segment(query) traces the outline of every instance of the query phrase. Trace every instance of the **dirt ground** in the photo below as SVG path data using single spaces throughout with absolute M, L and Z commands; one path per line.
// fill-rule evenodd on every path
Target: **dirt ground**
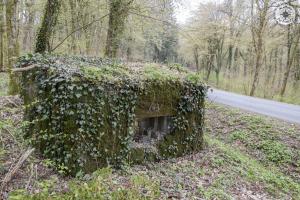
M 300 198 L 300 126 L 218 105 L 207 104 L 205 135 L 205 147 L 203 151 L 183 157 L 144 165 L 128 167 L 120 171 L 114 171 L 112 177 L 115 184 L 126 187 L 130 184 L 130 177 L 137 175 L 142 175 L 159 181 L 160 199 L 294 199 Z M 37 151 L 31 155 L 8 183 L 3 183 L 4 178 L 16 164 L 21 155 L 29 148 L 27 143 L 22 138 L 22 128 L 24 124 L 22 120 L 22 101 L 17 97 L 0 97 L 0 182 L 2 189 L 0 198 L 7 199 L 12 192 L 21 189 L 30 194 L 35 194 L 41 192 L 47 180 L 54 180 L 55 184 L 52 189 L 60 193 L 69 192 L 69 182 L 77 179 L 64 176 L 51 168 L 51 161 L 42 159 Z M 85 175 L 84 179 L 89 179 L 89 175 Z

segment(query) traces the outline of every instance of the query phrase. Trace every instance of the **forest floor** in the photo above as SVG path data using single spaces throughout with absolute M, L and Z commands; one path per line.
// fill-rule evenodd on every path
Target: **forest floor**
M 51 161 L 42 159 L 35 151 L 7 184 L 3 184 L 3 179 L 16 164 L 19 158 L 28 148 L 27 144 L 22 138 L 22 101 L 17 97 L 5 97 L 0 97 L 0 177 L 2 189 L 0 198 L 23 199 L 130 199 L 293 199 L 300 199 L 300 126 L 287 123 L 215 104 L 207 104 L 205 135 L 205 148 L 201 152 L 175 159 L 129 167 L 117 171 L 108 169 L 102 169 L 91 175 L 78 174 L 77 178 L 67 177 L 51 169 Z

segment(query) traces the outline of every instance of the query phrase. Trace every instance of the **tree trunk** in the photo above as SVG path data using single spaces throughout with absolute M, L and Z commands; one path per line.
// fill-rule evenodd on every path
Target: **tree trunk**
M 259 72 L 261 67 L 262 57 L 263 50 L 262 47 L 262 38 L 259 38 L 258 47 L 256 54 L 256 59 L 255 66 L 254 77 L 251 88 L 250 95 L 250 96 L 254 96 L 256 88 L 258 84 L 259 80 Z
M 233 56 L 232 65 L 233 73 L 233 77 L 236 77 L 239 73 L 239 69 L 240 71 L 238 63 L 239 50 L 238 47 L 235 47 Z
M 219 86 L 219 82 L 220 76 L 219 78 L 220 71 L 216 70 L 215 73 L 216 71 L 216 84 L 217 88 Z
M 276 92 L 279 92 L 278 88 L 280 88 L 282 84 L 283 77 L 281 76 L 283 73 L 283 61 L 284 51 L 282 47 L 280 50 L 280 54 L 278 55 L 280 55 L 279 59 L 278 72 L 278 82 L 276 86 L 277 90 Z
M 24 29 L 23 47 L 23 50 L 25 50 L 25 52 L 31 52 L 32 50 L 33 32 L 34 23 L 35 17 L 35 12 L 33 8 L 34 4 L 35 4 L 35 0 L 30 0 L 26 1 L 26 6 L 27 16 L 26 23 Z
M 127 61 L 133 61 L 133 55 L 132 57 L 133 52 L 133 48 L 134 38 L 132 37 L 133 33 L 132 27 L 131 29 L 130 27 L 129 33 L 130 33 L 127 40 L 127 44 L 126 55 Z
M 234 35 L 234 31 L 233 16 L 233 0 L 228 0 L 228 4 L 229 22 L 229 47 L 228 52 L 227 69 L 227 76 L 228 80 L 230 80 L 232 67 L 233 63 L 234 51 L 233 39 Z
M 50 40 L 53 33 L 53 30 L 56 24 L 58 16 L 60 6 L 61 2 L 60 0 L 48 0 L 46 4 L 43 18 L 41 26 L 39 31 L 38 32 L 37 36 L 35 52 L 38 53 L 45 53 L 46 51 L 51 52 L 50 44 Z
M 199 72 L 200 68 L 199 60 L 199 56 L 198 49 L 199 49 L 198 45 L 195 45 L 194 50 L 194 58 L 196 66 L 197 71 Z
M 105 52 L 105 56 L 112 58 L 115 58 L 117 55 L 117 51 L 119 47 L 120 43 L 121 36 L 124 30 L 125 26 L 125 22 L 128 16 L 129 7 L 133 0 L 110 0 L 109 3 L 109 23 L 108 28 L 106 45 Z
M 275 52 L 274 65 L 273 78 L 272 76 L 271 86 L 274 87 L 275 83 L 276 76 L 277 72 L 278 64 L 278 48 L 276 48 Z M 273 92 L 273 89 L 272 90 Z
M 298 47 L 297 51 L 297 55 L 295 56 L 295 60 L 294 65 L 295 69 L 294 80 L 293 87 L 295 90 L 296 91 L 298 90 L 300 83 L 299 84 L 300 80 L 300 48 Z
M 9 87 L 9 95 L 13 95 L 17 94 L 19 90 L 18 87 L 17 81 L 14 75 L 11 71 L 13 67 L 13 65 L 15 61 L 19 56 L 19 46 L 17 28 L 17 17 L 16 13 L 17 7 L 17 0 L 10 0 L 12 1 L 7 1 L 6 8 L 6 19 L 7 33 L 8 41 L 7 39 L 8 45 L 8 70 L 10 74 Z
M 206 81 L 208 81 L 210 77 L 211 72 L 213 68 L 214 56 L 215 55 L 211 55 L 209 56 L 208 57 L 208 65 L 207 72 Z
M 76 28 L 76 15 L 77 17 L 76 10 L 76 0 L 69 0 L 70 9 L 71 13 L 71 31 L 75 30 Z M 77 52 L 76 35 L 77 34 L 72 34 L 71 37 L 71 52 L 74 54 L 78 53 Z
M 280 95 L 283 96 L 286 90 L 287 83 L 290 73 L 291 67 L 295 58 L 295 56 L 297 52 L 298 45 L 300 37 L 300 27 L 298 27 L 295 31 L 295 33 L 296 35 L 293 34 L 291 37 L 290 32 L 290 27 L 289 25 L 288 32 L 288 52 L 287 61 L 286 70 L 284 74 L 283 82 L 281 90 Z
M 0 0 L 0 72 L 1 72 L 5 71 L 4 66 L 4 54 L 5 56 L 4 49 L 4 36 L 5 32 L 4 27 L 5 26 L 4 19 L 4 0 Z
M 257 28 L 252 15 L 253 20 L 251 29 L 252 33 L 252 38 L 254 46 L 256 53 L 255 65 L 254 76 L 251 88 L 250 95 L 250 96 L 254 96 L 255 95 L 255 91 L 257 87 L 259 80 L 259 74 L 262 64 L 263 44 L 264 46 L 263 38 L 265 30 L 267 23 L 267 15 L 269 8 L 269 4 L 270 0 L 265 0 L 262 5 L 258 5 L 259 3 L 257 0 L 256 3 L 258 7 L 263 6 L 263 8 L 258 9 L 259 15 L 258 27 Z M 253 0 L 252 1 L 252 13 L 253 11 Z

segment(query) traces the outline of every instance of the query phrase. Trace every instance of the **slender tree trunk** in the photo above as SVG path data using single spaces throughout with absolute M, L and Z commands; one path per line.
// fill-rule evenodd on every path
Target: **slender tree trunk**
M 56 24 L 58 16 L 60 6 L 61 2 L 60 0 L 48 0 L 46 4 L 46 5 L 42 22 L 40 29 L 38 32 L 37 36 L 35 52 L 38 53 L 45 53 L 46 51 L 50 52 L 51 51 L 50 42 L 51 37 L 53 33 L 53 30 Z
M 228 4 L 229 22 L 229 45 L 228 52 L 227 69 L 227 76 L 228 80 L 230 80 L 232 68 L 233 63 L 234 51 L 233 39 L 234 35 L 234 31 L 233 16 L 233 0 L 228 0 Z
M 132 27 L 131 29 L 130 27 L 129 34 L 127 41 L 127 45 L 126 54 L 127 61 L 131 61 L 134 59 L 132 58 L 133 46 L 134 38 L 132 37 L 133 33 Z
M 101 20 L 99 27 L 98 25 L 96 31 L 95 29 L 96 34 L 96 38 L 97 44 L 93 44 L 95 45 L 95 54 L 96 56 L 100 56 L 100 45 L 96 45 L 100 43 L 102 34 L 103 24 L 102 26 L 103 22 Z
M 275 84 L 276 76 L 277 75 L 278 61 L 278 48 L 276 48 L 274 56 L 275 56 L 274 61 L 274 68 L 273 75 L 271 83 L 272 88 Z
M 280 88 L 282 84 L 283 77 L 281 76 L 283 73 L 283 60 L 284 52 L 282 47 L 280 50 L 279 64 L 278 69 L 278 80 L 277 87 L 276 85 L 277 91 L 275 92 L 279 92 L 278 88 Z
M 236 76 L 237 75 L 239 74 L 239 71 L 240 69 L 238 64 L 239 52 L 240 51 L 238 47 L 235 48 L 233 63 L 233 68 Z
M 197 71 L 201 70 L 200 69 L 199 56 L 198 49 L 199 49 L 198 45 L 195 45 L 194 50 L 194 58 L 196 66 Z
M 241 50 L 240 52 L 240 57 L 242 58 L 243 62 L 243 77 L 246 78 L 247 74 L 247 69 L 248 59 L 250 58 L 247 58 L 247 54 L 242 54 Z
M 215 68 L 216 78 L 216 83 L 218 87 L 219 85 L 219 77 L 220 79 L 219 75 L 222 67 L 223 61 L 223 48 L 225 37 L 225 35 L 223 35 L 220 39 L 219 38 L 217 43 L 216 58 L 216 64 Z
M 272 67 L 274 63 L 272 62 L 273 56 L 273 54 L 274 50 L 272 50 L 269 55 L 269 61 L 268 63 L 267 55 L 265 55 L 265 61 L 267 69 L 267 71 L 265 81 L 265 87 L 268 87 L 269 84 L 271 79 L 272 71 Z
M 33 8 L 34 4 L 35 4 L 35 0 L 29 0 L 27 1 L 26 2 L 26 10 L 27 12 L 26 19 L 27 17 L 26 22 L 24 29 L 23 47 L 23 48 L 25 51 L 26 52 L 31 52 L 32 50 L 33 32 L 34 23 L 35 17 L 35 12 Z
M 11 0 L 7 1 L 6 8 L 6 19 L 7 33 L 8 41 L 7 39 L 8 45 L 8 70 L 10 74 L 9 89 L 9 95 L 13 95 L 17 94 L 19 90 L 17 82 L 15 75 L 11 72 L 13 65 L 15 61 L 19 56 L 19 46 L 17 28 L 17 17 L 16 13 L 18 0 Z
M 208 65 L 207 72 L 206 81 L 208 81 L 210 77 L 211 72 L 213 68 L 214 56 L 215 55 L 210 55 L 208 59 Z
M 6 22 L 8 41 L 8 67 L 10 70 L 13 66 L 14 61 L 19 55 L 18 42 L 16 26 L 16 18 L 17 0 L 10 0 L 12 1 L 7 1 L 6 10 Z
M 294 66 L 295 70 L 294 78 L 293 87 L 296 92 L 299 88 L 300 86 L 300 51 L 299 46 L 297 50 L 297 56 L 296 54 L 295 58 Z
M 76 28 L 76 15 L 77 17 L 76 10 L 76 6 L 77 0 L 69 0 L 70 9 L 71 13 L 71 31 L 75 30 Z M 77 51 L 76 34 L 72 34 L 71 39 L 71 52 L 74 54 L 78 53 L 77 52 Z
M 254 96 L 255 95 L 255 91 L 257 87 L 259 81 L 259 77 L 260 69 L 262 65 L 262 61 L 263 47 L 264 44 L 263 39 L 265 30 L 267 23 L 267 15 L 269 8 L 269 4 L 270 0 L 264 0 L 263 5 L 259 5 L 258 1 L 256 1 L 257 6 L 259 7 L 263 6 L 263 7 L 259 9 L 259 20 L 257 28 L 253 18 L 251 30 L 252 32 L 252 38 L 256 52 L 255 66 L 253 82 L 251 87 L 250 96 Z M 253 0 L 252 1 L 252 13 L 253 11 Z
M 4 49 L 4 36 L 5 32 L 4 25 L 5 27 L 4 18 L 4 0 L 0 0 L 0 72 L 1 72 L 5 71 L 4 66 L 4 54 L 5 56 Z
M 92 49 L 92 30 L 91 32 L 92 27 L 88 27 L 87 29 L 84 29 L 85 45 L 85 54 L 87 55 L 91 55 Z M 84 22 L 86 23 L 90 21 L 90 20 L 94 20 L 94 17 L 89 14 L 90 13 L 85 13 L 84 18 L 85 19 Z
M 259 73 L 262 63 L 262 55 L 263 51 L 262 46 L 262 40 L 261 36 L 258 40 L 258 48 L 256 54 L 255 69 L 254 73 L 254 77 L 251 88 L 250 95 L 250 96 L 254 96 L 255 92 L 256 89 L 259 81 Z

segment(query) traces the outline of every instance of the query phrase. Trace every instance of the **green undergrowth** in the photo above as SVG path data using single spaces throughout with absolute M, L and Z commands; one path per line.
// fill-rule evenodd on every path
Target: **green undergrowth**
M 269 138 L 270 135 L 258 135 L 263 132 L 255 132 L 259 134 L 250 134 L 249 132 L 245 131 L 235 131 L 230 134 L 230 138 L 234 141 L 239 141 L 246 145 L 249 149 L 259 150 L 265 155 L 265 159 L 274 163 L 279 164 L 290 163 L 292 160 L 293 154 L 291 150 L 286 146 L 280 142 L 273 138 Z
M 40 193 L 28 196 L 24 190 L 19 190 L 10 194 L 11 199 L 34 199 L 38 200 L 47 199 L 85 199 L 87 200 L 98 199 L 168 199 L 168 195 L 164 193 L 167 187 L 174 191 L 170 194 L 185 194 L 187 199 L 201 198 L 206 199 L 236 199 L 237 195 L 238 187 L 251 191 L 251 186 L 254 188 L 260 187 L 259 191 L 252 191 L 255 195 L 268 195 L 264 198 L 271 199 L 296 199 L 300 198 L 300 184 L 294 181 L 290 178 L 282 173 L 275 167 L 265 167 L 262 163 L 232 146 L 224 143 L 220 140 L 216 139 L 212 136 L 208 136 L 204 137 L 207 144 L 205 152 L 194 159 L 187 157 L 180 159 L 175 162 L 171 161 L 156 164 L 146 170 L 143 168 L 129 168 L 124 171 L 113 171 L 107 168 L 99 170 L 93 174 L 91 181 L 83 181 L 75 180 L 70 182 L 68 191 L 62 192 L 55 192 L 55 185 L 58 180 L 53 179 L 38 183 L 41 186 Z M 209 184 L 202 184 L 209 179 Z
M 224 167 L 238 175 L 242 177 L 246 178 L 246 180 L 254 183 L 259 181 L 266 188 L 268 192 L 278 198 L 280 197 L 285 198 L 289 195 L 296 199 L 300 198 L 300 184 L 294 181 L 294 180 L 280 172 L 276 167 L 266 167 L 258 161 L 243 153 L 235 148 L 209 136 L 205 138 L 209 145 L 216 147 L 220 152 L 213 158 L 215 163 L 219 167 Z
M 26 195 L 26 191 L 20 190 L 14 191 L 10 196 L 10 200 L 15 200 L 19 199 L 26 200 L 42 200 L 46 199 L 57 200 L 83 200 L 106 199 L 119 200 L 158 199 L 160 195 L 159 183 L 156 179 L 146 176 L 136 175 L 126 178 L 127 186 L 123 186 L 113 179 L 116 177 L 112 174 L 112 170 L 108 168 L 104 168 L 95 172 L 91 181 L 83 183 L 79 181 L 74 181 L 70 183 L 70 187 L 69 191 L 65 192 L 64 194 L 56 193 L 54 189 L 56 184 L 58 180 L 56 179 L 48 180 L 40 183 L 41 188 L 41 192 L 37 194 L 33 195 Z
M 182 64 L 176 63 L 169 63 L 168 66 L 171 70 L 175 70 L 181 73 L 183 72 L 187 73 L 188 71 Z
M 294 128 L 290 125 L 284 125 L 284 123 L 280 123 L 266 119 L 264 117 L 251 114 L 243 113 L 241 111 L 213 105 L 208 108 L 217 112 L 219 116 L 224 116 L 217 119 L 221 121 L 223 126 L 219 128 L 210 127 L 211 133 L 227 144 L 232 145 L 258 160 L 266 166 L 276 166 L 284 173 L 300 183 L 299 175 L 300 169 L 300 155 L 299 151 L 300 135 L 299 129 Z

